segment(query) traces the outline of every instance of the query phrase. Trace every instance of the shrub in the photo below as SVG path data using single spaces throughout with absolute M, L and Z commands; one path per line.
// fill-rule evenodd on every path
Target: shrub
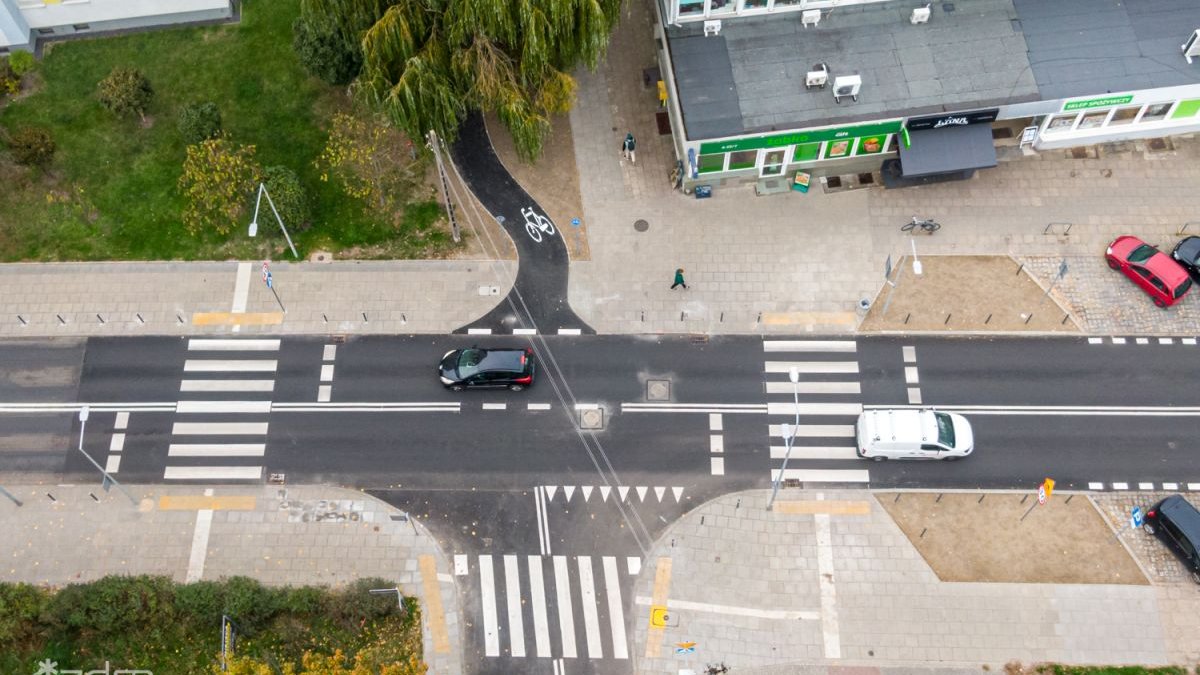
M 20 91 L 21 78 L 12 67 L 7 59 L 0 59 L 0 96 L 5 94 L 14 95 Z
M 178 128 L 186 143 L 190 145 L 215 137 L 222 131 L 222 118 L 218 107 L 213 101 L 189 104 L 180 109 L 177 121 Z
M 7 584 L 0 584 L 0 652 L 12 653 L 22 651 L 31 647 L 36 639 L 40 628 L 38 620 L 49 602 L 49 593 L 43 589 L 27 584 Z
M 8 141 L 9 148 L 14 160 L 21 165 L 44 167 L 50 163 L 57 148 L 55 143 L 48 130 L 37 127 L 22 127 L 12 134 Z
M 49 604 L 48 613 L 58 624 L 74 631 L 86 631 L 103 634 L 114 634 L 126 631 L 139 632 L 146 626 L 168 625 L 174 622 L 174 584 L 170 578 L 149 576 L 109 576 L 88 584 L 71 584 L 53 596 Z
M 236 576 L 224 580 L 225 592 L 224 612 L 246 633 L 253 633 L 265 627 L 268 621 L 277 613 L 280 593 L 265 587 L 259 582 L 248 577 Z
M 296 173 L 287 167 L 274 166 L 264 169 L 263 176 L 270 198 L 284 223 L 288 228 L 302 229 L 310 219 L 310 213 L 308 196 Z M 260 218 L 264 215 L 260 212 Z M 269 208 L 265 203 L 263 206 Z
M 180 585 L 176 587 L 176 605 L 182 618 L 192 619 L 199 623 L 210 625 L 219 623 L 224 610 L 225 596 L 223 584 L 215 581 L 199 581 L 192 583 Z
M 322 612 L 323 592 L 320 588 L 309 586 L 287 588 L 279 609 L 293 614 L 304 615 L 314 615 Z
M 144 120 L 146 111 L 153 96 L 153 90 L 149 81 L 139 69 L 117 66 L 98 86 L 98 96 L 103 106 L 118 116 L 125 116 L 131 113 L 136 113 Z
M 184 225 L 193 235 L 211 229 L 222 235 L 228 234 L 234 225 L 240 223 L 250 204 L 261 170 L 254 160 L 255 146 L 238 146 L 222 136 L 189 146 L 179 185 L 187 203 L 183 214 Z
M 33 69 L 36 63 L 35 59 L 32 53 L 25 51 L 15 51 L 9 55 L 8 59 L 9 65 L 14 73 L 19 77 L 23 77 L 27 73 Z
M 334 85 L 347 84 L 355 78 L 361 69 L 362 63 L 361 46 L 344 38 L 335 27 L 318 19 L 300 17 L 293 23 L 293 47 L 302 66 L 312 75 Z
M 327 605 L 327 610 L 332 619 L 342 622 L 346 627 L 357 627 L 365 621 L 370 622 L 398 612 L 397 599 L 394 594 L 372 594 L 368 591 L 373 588 L 386 588 L 395 587 L 394 583 L 381 578 L 364 578 L 357 581 L 343 588 L 331 591 Z

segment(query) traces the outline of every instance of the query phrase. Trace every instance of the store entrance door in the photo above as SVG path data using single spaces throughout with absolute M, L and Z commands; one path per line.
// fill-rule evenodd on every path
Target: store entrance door
M 781 175 L 784 170 L 787 152 L 787 148 L 781 149 L 766 149 L 761 151 L 759 159 L 760 177 L 768 177 Z

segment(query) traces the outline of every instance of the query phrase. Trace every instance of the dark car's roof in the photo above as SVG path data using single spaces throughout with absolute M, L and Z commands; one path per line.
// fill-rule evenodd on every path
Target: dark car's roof
M 520 372 L 525 369 L 520 360 L 525 353 L 523 349 L 487 349 L 483 361 L 479 365 L 480 371 L 507 371 Z
M 1195 236 L 1191 236 L 1184 239 L 1177 244 L 1175 251 L 1185 262 L 1194 263 L 1200 255 L 1200 237 Z
M 1200 542 L 1200 513 L 1195 506 L 1179 495 L 1173 495 L 1160 502 L 1158 509 L 1169 517 L 1170 521 L 1175 524 L 1193 541 Z

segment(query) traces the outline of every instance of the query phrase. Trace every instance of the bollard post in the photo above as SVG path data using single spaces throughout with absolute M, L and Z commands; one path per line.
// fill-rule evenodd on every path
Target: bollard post
M 1026 326 L 1032 318 L 1033 317 L 1033 313 L 1030 313 L 1027 317 L 1024 323 Z
M 947 325 L 952 315 L 951 313 L 948 313 L 946 318 L 944 322 L 944 326 Z
M 18 314 L 17 317 L 21 324 L 24 325 L 28 325 L 28 323 L 22 316 Z
M 144 319 L 140 313 L 136 313 L 135 315 L 140 324 L 144 324 L 145 320 Z
M 985 320 L 985 325 L 987 325 L 990 321 L 991 317 L 992 319 L 993 314 L 989 313 L 989 314 Z
M 104 324 L 106 323 L 102 316 L 98 313 L 97 312 L 96 316 L 100 324 Z
M 65 319 L 60 315 L 62 314 L 56 314 L 56 316 L 60 322 L 60 324 L 65 325 L 66 323 Z

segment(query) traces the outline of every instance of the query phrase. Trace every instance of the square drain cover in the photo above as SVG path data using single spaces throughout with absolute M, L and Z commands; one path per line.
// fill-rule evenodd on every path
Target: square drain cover
M 648 380 L 646 387 L 646 397 L 648 401 L 669 401 L 671 398 L 671 382 L 668 380 Z
M 591 409 L 579 410 L 579 420 L 580 428 L 594 430 L 604 428 L 604 411 L 600 408 L 595 408 Z

